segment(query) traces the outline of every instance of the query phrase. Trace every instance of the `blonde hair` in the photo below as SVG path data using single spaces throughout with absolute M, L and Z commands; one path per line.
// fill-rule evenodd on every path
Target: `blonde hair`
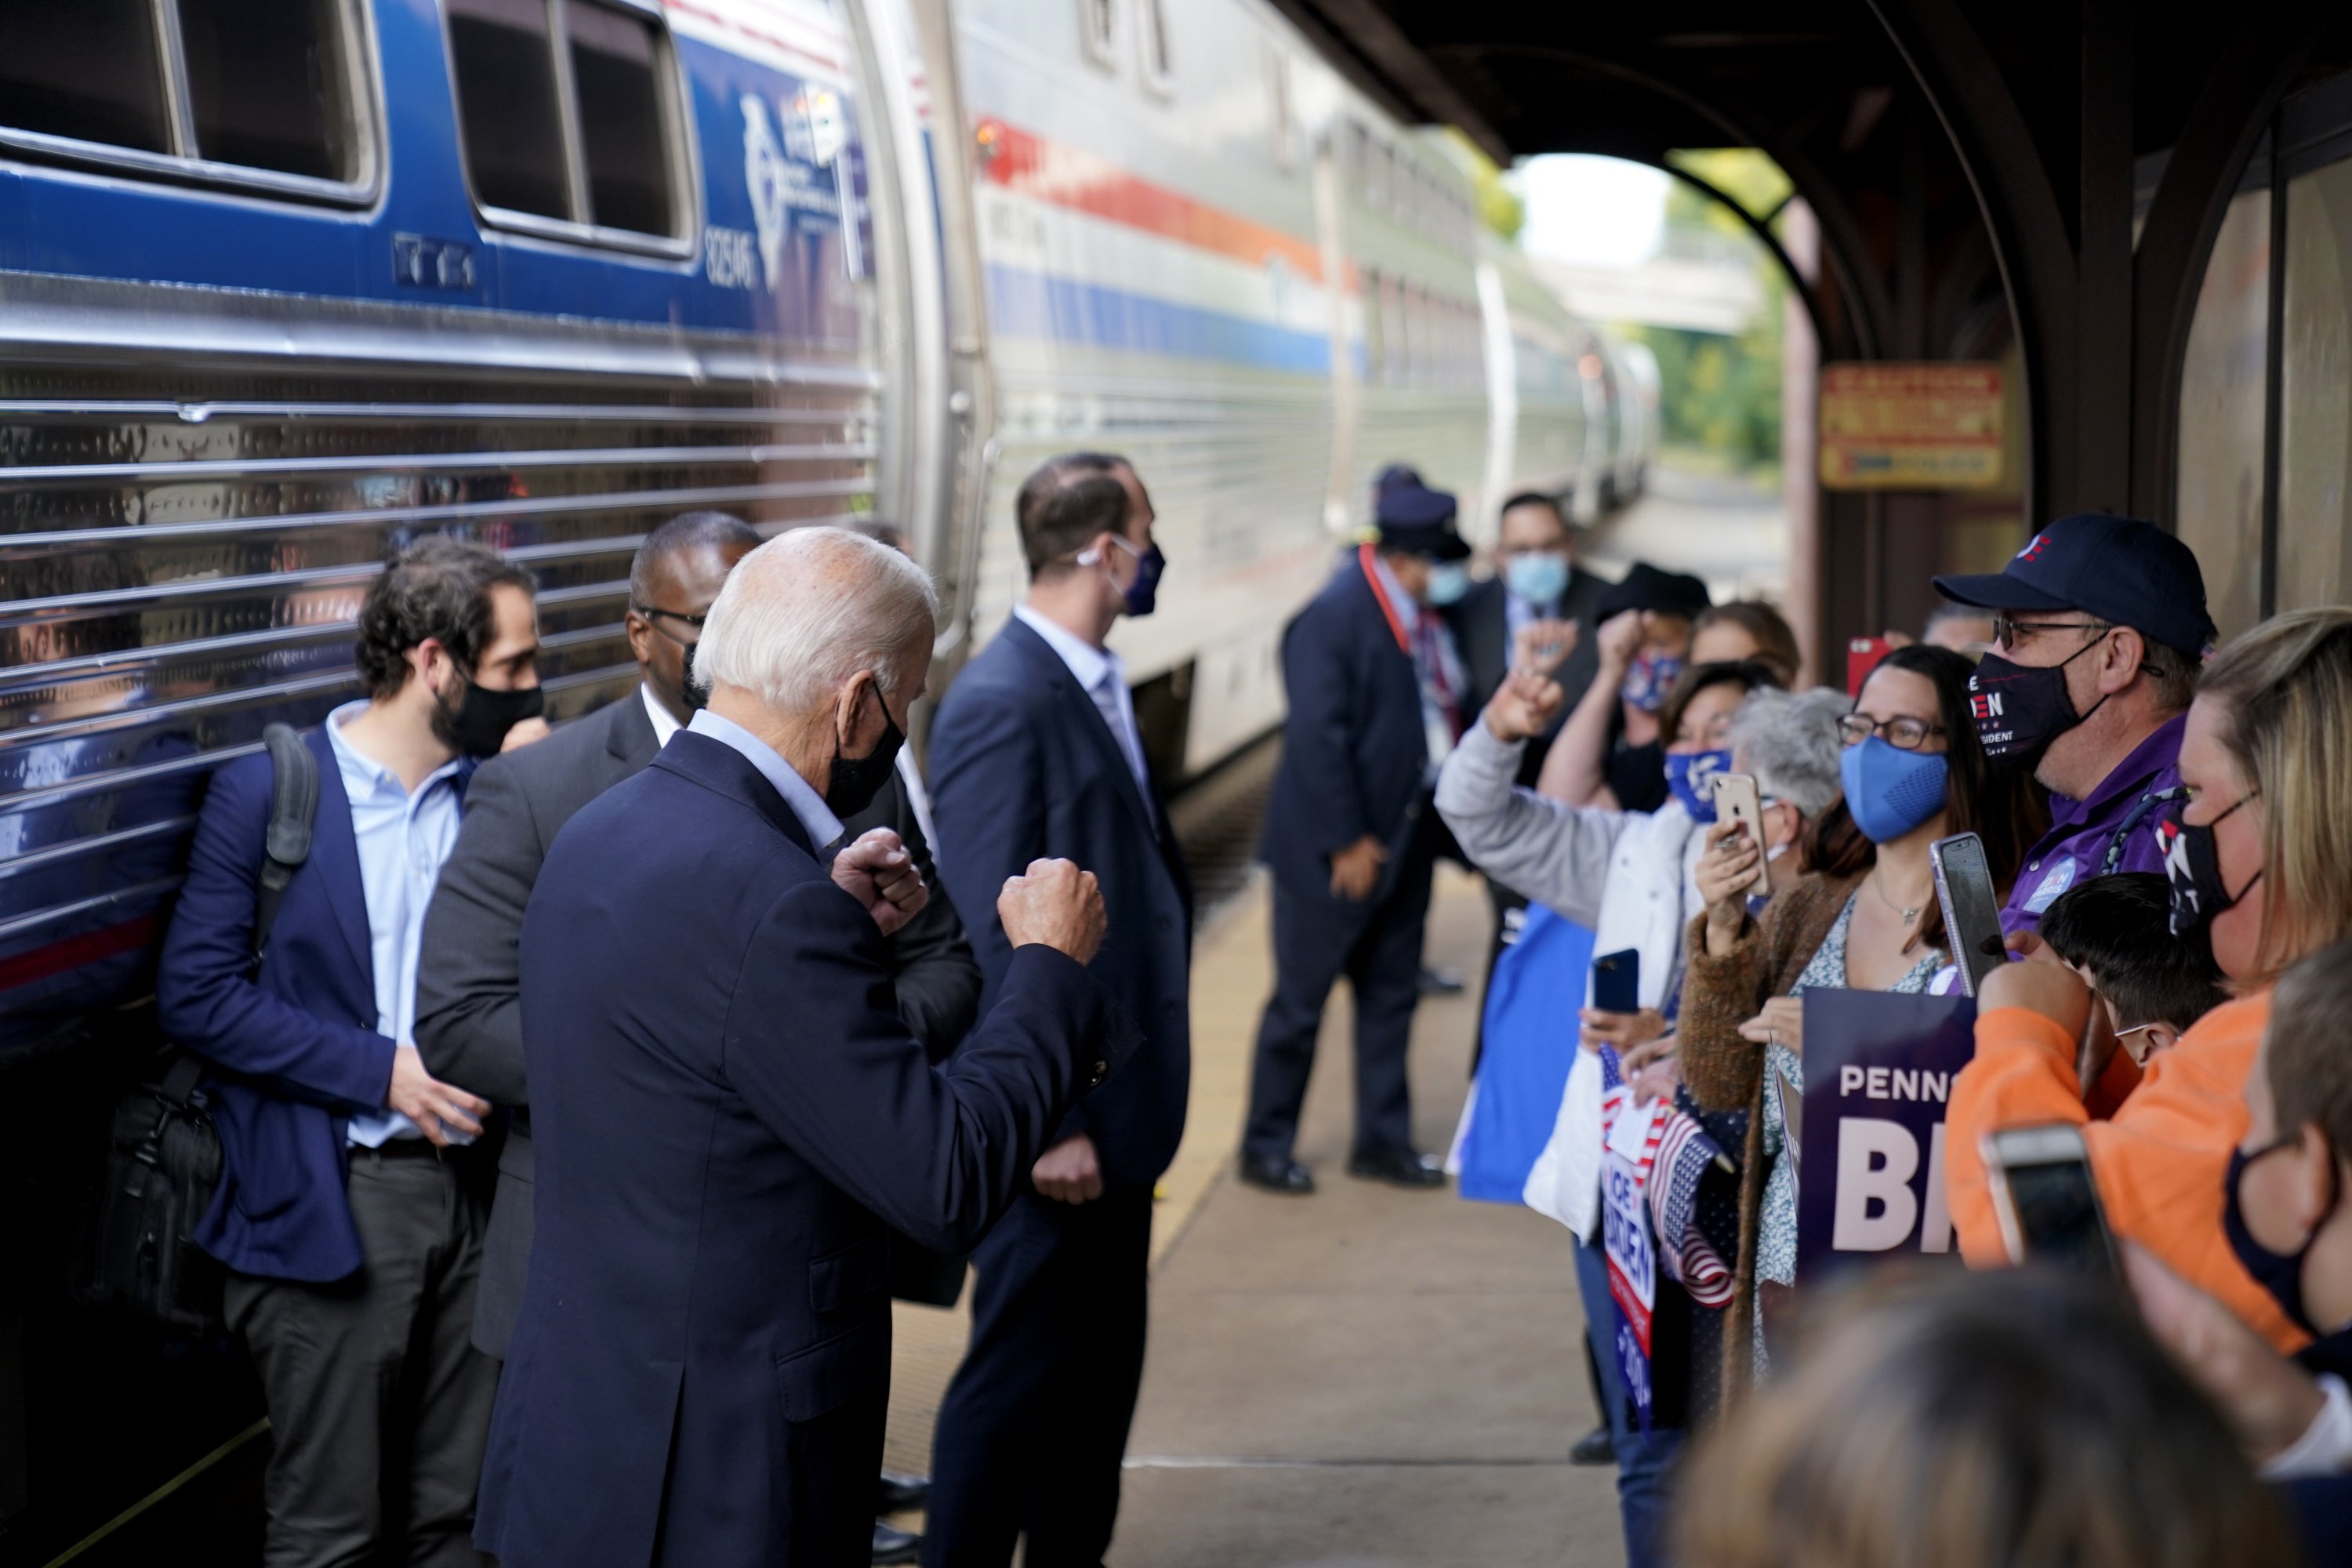
M 2046 1268 L 1974 1273 L 1927 1267 L 1890 1269 L 1832 1297 L 1801 1338 L 1794 1364 L 1738 1408 L 1696 1450 L 1677 1494 L 1675 1561 L 1705 1568 L 2284 1568 L 2300 1558 L 2287 1528 L 2224 1425 L 2112 1290 Z
M 2259 802 L 2263 847 L 2257 974 L 2235 977 L 2245 984 L 2264 984 L 2305 952 L 2352 935 L 2352 820 L 2340 807 L 2348 779 L 2352 781 L 2352 608 L 2332 607 L 2284 613 L 2257 626 L 2228 644 L 2203 670 L 2197 694 L 2221 707 L 2220 738 Z

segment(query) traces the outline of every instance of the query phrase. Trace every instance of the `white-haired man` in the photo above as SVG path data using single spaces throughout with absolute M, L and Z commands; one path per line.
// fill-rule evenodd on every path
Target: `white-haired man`
M 826 858 L 840 826 L 885 780 L 928 671 L 937 600 L 920 568 L 882 545 L 838 529 L 789 531 L 743 557 L 708 614 L 695 668 L 710 701 L 647 768 L 581 810 L 552 844 L 522 925 L 523 1038 L 537 1144 L 535 1247 L 489 1443 L 475 1541 L 511 1568 L 658 1563 L 836 1565 L 866 1557 L 887 1400 L 890 1334 L 886 1220 L 929 1247 L 967 1252 L 1011 1199 L 1069 1106 L 1130 1048 L 1107 994 L 1086 969 L 1105 931 L 1096 880 L 1066 861 L 1038 861 L 1003 886 L 997 910 L 1019 948 L 999 1001 L 953 1061 L 934 1069 L 896 1009 L 883 941 L 927 896 L 896 836 L 879 828 Z

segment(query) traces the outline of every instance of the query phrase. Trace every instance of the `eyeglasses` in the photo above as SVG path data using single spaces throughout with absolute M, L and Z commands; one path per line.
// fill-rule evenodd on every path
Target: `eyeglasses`
M 2004 611 L 1998 611 L 1993 615 L 1994 644 L 2012 647 L 2021 637 L 2042 633 L 2066 631 L 2090 632 L 2103 635 L 2113 628 L 2109 624 L 2096 621 L 2056 623 L 2019 621 Z
M 632 603 L 631 609 L 650 620 L 671 619 L 694 629 L 697 642 L 708 617 L 708 612 L 701 614 L 689 614 Z M 672 636 L 672 640 L 685 645 L 687 640 L 667 633 Z
M 1848 747 L 1862 744 L 1874 734 L 1881 735 L 1898 750 L 1917 751 L 1929 737 L 1947 733 L 1945 726 L 1906 715 L 1882 721 L 1858 711 L 1850 713 L 1840 720 L 1838 728 L 1843 744 Z

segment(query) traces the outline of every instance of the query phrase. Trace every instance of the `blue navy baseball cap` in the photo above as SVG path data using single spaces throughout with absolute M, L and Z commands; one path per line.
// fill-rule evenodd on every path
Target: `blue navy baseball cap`
M 2142 520 L 2089 512 L 2064 516 L 2038 531 L 2000 574 L 1937 575 L 1933 585 L 1948 599 L 1982 609 L 2043 614 L 2074 610 L 2136 630 L 2153 641 L 2200 659 L 2216 637 L 2199 564 L 2193 552 L 2176 537 Z

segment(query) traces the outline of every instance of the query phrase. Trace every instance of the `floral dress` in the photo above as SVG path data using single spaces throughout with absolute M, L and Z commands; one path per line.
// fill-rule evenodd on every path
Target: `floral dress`
M 1769 1043 L 1765 1059 L 1762 1145 L 1769 1165 L 1760 1214 L 1756 1269 L 1757 1279 L 1793 1285 L 1797 1246 L 1797 1173 L 1789 1152 L 1780 1095 L 1773 1089 L 1775 1075 L 1782 1076 L 1801 1094 L 1804 1088 L 1802 1058 L 1785 1045 Z M 1789 994 L 1801 997 L 1809 988 L 1843 989 L 1848 986 L 1846 958 L 1848 931 L 1862 889 L 1856 888 Z M 1948 960 L 1939 950 L 1927 949 L 1922 960 L 1886 990 L 1899 994 L 1923 994 Z M 1760 1375 L 1767 1368 L 1759 1312 L 1756 1323 L 1757 1371 Z

